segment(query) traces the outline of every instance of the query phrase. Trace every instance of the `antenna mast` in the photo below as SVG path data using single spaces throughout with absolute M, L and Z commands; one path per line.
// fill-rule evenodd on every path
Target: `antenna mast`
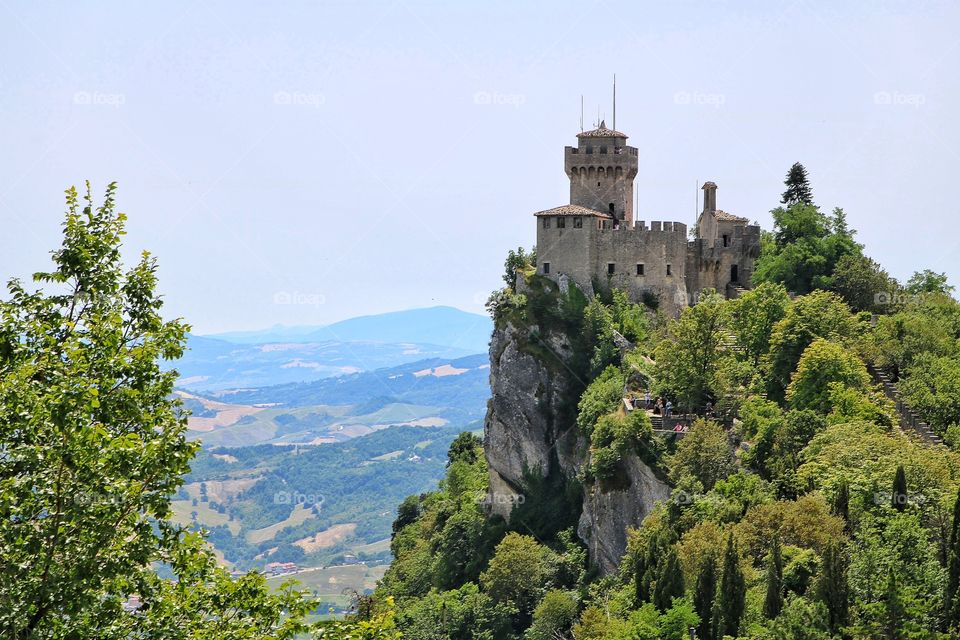
M 614 73 L 613 78 L 613 125 L 612 129 L 616 132 L 616 77 Z
M 583 94 L 581 94 L 581 104 L 580 125 L 581 133 L 585 132 L 584 131 L 583 122 L 584 124 L 584 101 Z

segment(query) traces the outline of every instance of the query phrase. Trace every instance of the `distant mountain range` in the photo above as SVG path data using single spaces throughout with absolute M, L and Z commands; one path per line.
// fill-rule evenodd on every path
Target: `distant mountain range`
M 325 326 L 276 326 L 268 329 L 251 331 L 238 331 L 207 335 L 206 337 L 237 344 L 333 342 L 352 342 L 411 343 L 438 345 L 462 350 L 468 353 L 478 353 L 486 350 L 493 327 L 489 316 L 471 313 L 447 306 L 432 307 L 356 317 Z
M 190 421 L 191 437 L 202 440 L 205 446 L 246 446 L 260 444 L 319 444 L 341 442 L 395 425 L 429 426 L 464 425 L 483 418 L 489 391 L 489 363 L 485 353 L 459 359 L 430 359 L 394 367 L 307 382 L 248 389 L 191 393 L 187 391 L 180 392 L 192 414 Z
M 233 332 L 205 336 L 189 335 L 188 351 L 175 366 L 180 375 L 179 388 L 191 391 L 213 391 L 231 389 L 257 389 L 273 385 L 313 381 L 342 375 L 391 367 L 432 358 L 448 360 L 485 352 L 493 328 L 489 316 L 469 313 L 450 307 L 439 306 L 353 318 L 323 327 L 278 327 L 257 331 Z

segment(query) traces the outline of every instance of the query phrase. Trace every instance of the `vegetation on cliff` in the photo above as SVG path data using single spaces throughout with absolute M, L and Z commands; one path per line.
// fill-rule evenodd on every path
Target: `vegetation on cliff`
M 376 598 L 407 590 L 398 619 L 408 638 L 619 638 L 684 639 L 694 627 L 699 638 L 803 639 L 949 638 L 960 631 L 960 454 L 901 430 L 902 413 L 874 382 L 867 365 L 891 372 L 899 382 L 900 400 L 955 446 L 960 444 L 957 399 L 960 395 L 960 308 L 942 276 L 922 271 L 902 287 L 864 254 L 838 209 L 831 217 L 820 213 L 794 167 L 783 207 L 775 212 L 776 229 L 766 239 L 755 288 L 730 301 L 710 292 L 671 322 L 642 305 L 632 305 L 619 291 L 600 292 L 592 299 L 537 275 L 528 254 L 510 257 L 508 286 L 489 301 L 499 332 L 512 326 L 523 349 L 553 366 L 572 367 L 583 384 L 570 419 L 584 442 L 580 480 L 615 490 L 624 455 L 636 454 L 668 477 L 674 492 L 633 531 L 619 571 L 604 578 L 590 570 L 573 531 L 556 529 L 540 541 L 496 519 L 486 519 L 482 530 L 496 539 L 475 545 L 482 558 L 470 582 L 442 583 L 434 573 L 399 572 L 411 556 L 398 549 L 397 563 Z M 647 392 L 673 402 L 677 413 L 700 414 L 680 440 L 653 431 L 646 411 L 624 409 L 624 397 L 640 398 Z M 443 626 L 449 600 L 477 602 L 486 626 L 454 633 Z M 429 508 L 399 530 L 424 545 L 441 530 L 435 509 Z M 559 333 L 570 343 L 572 357 L 562 360 L 539 339 Z M 435 616 L 429 630 L 403 621 L 404 610 Z M 421 500 L 450 501 L 449 488 Z M 411 593 L 409 584 L 422 575 L 432 576 Z M 483 492 L 483 476 L 478 472 L 474 487 Z M 555 572 L 564 562 L 577 571 Z

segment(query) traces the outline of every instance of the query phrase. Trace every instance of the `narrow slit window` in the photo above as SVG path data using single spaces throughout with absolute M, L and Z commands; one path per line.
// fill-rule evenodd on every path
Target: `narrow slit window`
M 667 276 L 671 276 L 672 274 L 672 269 L 670 264 L 667 264 L 666 267 L 666 274 Z
M 639 276 L 643 276 L 644 274 L 644 264 L 640 263 L 636 263 L 636 275 Z
M 548 275 L 546 274 L 550 274 L 550 263 L 545 261 L 542 265 L 543 274 Z
M 608 275 L 613 275 L 615 272 L 615 263 L 608 263 L 607 267 L 607 271 Z

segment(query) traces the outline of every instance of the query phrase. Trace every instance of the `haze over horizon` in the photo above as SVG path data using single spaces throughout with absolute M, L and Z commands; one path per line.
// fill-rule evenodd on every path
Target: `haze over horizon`
M 291 3 L 278 8 L 243 2 L 171 3 L 155 6 L 114 2 L 93 13 L 82 6 L 13 2 L 0 5 L 0 86 L 2 90 L 5 185 L 0 189 L 0 275 L 26 277 L 49 266 L 49 251 L 59 246 L 64 188 L 91 180 L 97 200 L 109 181 L 119 181 L 118 208 L 128 213 L 127 257 L 147 248 L 158 257 L 167 315 L 184 316 L 199 335 L 286 325 L 322 325 L 364 314 L 445 305 L 481 314 L 487 294 L 499 285 L 506 250 L 535 244 L 533 212 L 568 202 L 562 152 L 579 130 L 581 93 L 585 96 L 587 128 L 600 116 L 612 125 L 611 79 L 617 73 L 617 126 L 640 151 L 637 219 L 694 222 L 698 181 L 716 181 L 719 207 L 771 227 L 769 210 L 778 205 L 787 168 L 798 159 L 809 169 L 815 201 L 825 209 L 842 206 L 867 253 L 903 281 L 918 267 L 944 271 L 960 285 L 953 174 L 960 152 L 960 130 L 953 116 L 960 91 L 958 75 L 960 6 L 948 2 L 654 3 L 471 4 L 398 1 L 389 5 Z

